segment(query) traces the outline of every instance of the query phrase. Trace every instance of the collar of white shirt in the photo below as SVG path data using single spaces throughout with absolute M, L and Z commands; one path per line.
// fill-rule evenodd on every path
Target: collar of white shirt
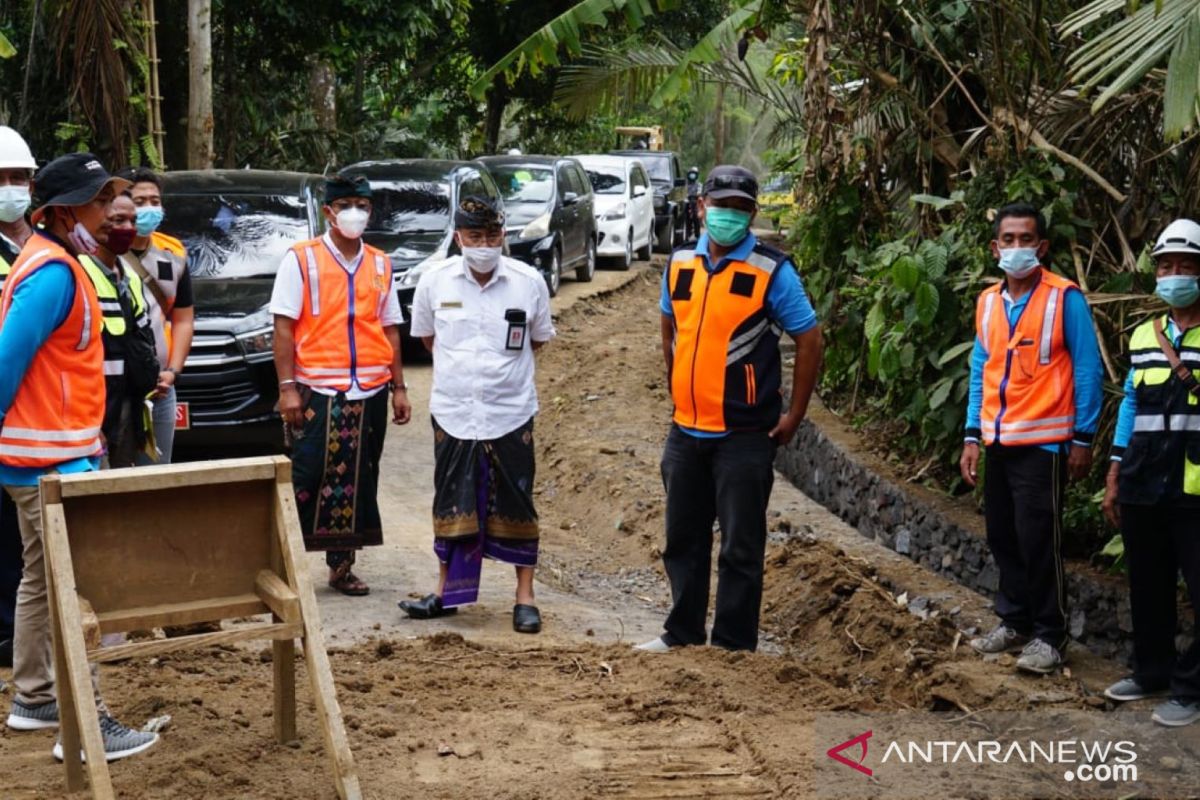
M 323 243 L 332 254 L 337 262 L 349 273 L 353 274 L 361 263 L 362 261 L 365 249 L 360 238 L 359 243 L 358 251 L 354 258 L 349 262 L 345 259 L 327 231 L 321 238 Z
M 507 280 L 509 276 L 508 266 L 505 263 L 505 256 L 501 257 L 496 267 L 488 281 L 484 284 L 479 284 L 475 277 L 475 275 L 467 265 L 465 258 L 459 256 L 461 269 L 457 275 L 476 285 L 482 290 L 487 288 L 500 280 Z

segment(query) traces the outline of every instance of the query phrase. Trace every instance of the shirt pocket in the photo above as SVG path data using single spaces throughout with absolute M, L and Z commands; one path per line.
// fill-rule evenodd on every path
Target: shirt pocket
M 475 336 L 478 325 L 476 317 L 461 307 L 448 308 L 444 307 L 438 307 L 433 310 L 435 339 L 440 341 L 444 346 L 454 348 L 463 347 Z

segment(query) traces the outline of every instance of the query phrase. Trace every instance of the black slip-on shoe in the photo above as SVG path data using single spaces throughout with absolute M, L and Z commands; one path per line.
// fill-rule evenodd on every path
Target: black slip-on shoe
M 424 620 L 457 614 L 458 608 L 445 608 L 441 597 L 435 594 L 429 594 L 417 601 L 401 600 L 398 605 L 410 618 Z
M 516 632 L 527 633 L 539 633 L 541 629 L 541 619 L 539 610 L 536 606 L 521 604 L 516 604 L 513 609 L 513 627 Z

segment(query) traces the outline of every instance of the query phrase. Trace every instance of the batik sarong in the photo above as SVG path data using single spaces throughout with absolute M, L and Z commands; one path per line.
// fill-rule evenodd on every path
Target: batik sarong
M 532 497 L 535 468 L 532 418 L 527 423 L 498 439 L 487 441 L 455 439 L 434 421 L 435 451 L 433 522 L 435 537 L 434 550 L 441 562 L 447 564 L 448 573 L 442 601 L 445 608 L 474 603 L 478 597 L 483 559 L 488 558 L 517 566 L 535 567 L 538 553 L 538 521 Z
M 326 396 L 302 387 L 305 423 L 301 432 L 292 431 L 291 451 L 293 482 L 299 518 L 307 551 L 352 550 L 382 544 L 382 529 L 377 497 L 379 467 L 388 419 L 388 393 L 385 389 L 367 399 L 349 400 L 342 394 Z

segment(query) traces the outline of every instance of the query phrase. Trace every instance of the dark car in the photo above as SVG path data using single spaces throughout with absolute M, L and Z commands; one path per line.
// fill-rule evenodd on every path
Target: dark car
M 505 203 L 508 247 L 512 256 L 540 270 L 545 276 L 551 297 L 557 295 L 564 270 L 574 269 L 576 281 L 592 281 L 596 265 L 596 227 L 592 186 L 582 165 L 574 158 L 517 155 L 513 156 L 492 156 L 480 158 L 495 180 Z
M 609 151 L 613 155 L 620 155 L 639 160 L 648 173 L 654 188 L 655 230 L 655 249 L 659 252 L 669 252 L 676 246 L 682 243 L 685 229 L 686 183 L 685 173 L 681 169 L 677 154 L 669 151 L 654 151 L 642 149 Z
M 502 203 L 498 189 L 490 174 L 477 163 L 445 160 L 388 160 L 356 163 L 343 169 L 342 173 L 365 176 L 372 186 L 373 209 L 363 240 L 388 254 L 393 264 L 394 282 L 405 318 L 401 331 L 406 353 L 424 354 L 423 346 L 418 347 L 409 334 L 409 324 L 416 283 L 426 268 L 459 251 L 454 241 L 451 209 L 456 208 L 460 197 L 482 195 Z
M 321 234 L 324 225 L 320 207 L 321 177 L 311 174 L 249 170 L 176 171 L 163 175 L 163 201 L 166 213 L 163 231 L 182 240 L 187 250 L 195 304 L 195 333 L 191 350 L 177 384 L 177 450 L 279 449 L 282 445 L 282 426 L 277 412 L 278 388 L 273 359 L 273 322 L 268 306 L 278 265 L 292 244 Z

